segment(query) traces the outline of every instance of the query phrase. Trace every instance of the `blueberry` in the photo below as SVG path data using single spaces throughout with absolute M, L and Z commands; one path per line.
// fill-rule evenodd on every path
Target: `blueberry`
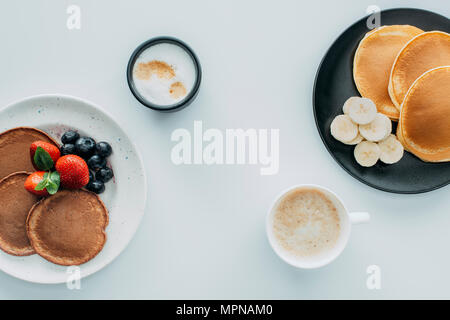
M 112 179 L 113 175 L 113 172 L 111 168 L 105 167 L 106 168 L 102 168 L 98 171 L 97 172 L 95 176 L 96 179 L 105 183 Z
M 65 132 L 61 138 L 61 142 L 64 144 L 74 144 L 80 137 L 79 133 L 76 132 L 71 130 L 72 131 L 69 131 Z
M 72 154 L 76 154 L 76 148 L 74 144 L 73 144 L 67 143 L 69 144 L 64 144 L 61 148 L 61 154 L 62 156 Z
M 82 157 L 86 159 L 87 158 L 93 154 L 95 149 L 95 142 L 92 138 L 88 137 L 79 137 L 81 138 L 77 139 L 75 143 L 77 154 Z
M 100 194 L 104 192 L 105 190 L 105 186 L 103 182 L 99 181 L 92 181 L 94 182 L 90 182 L 86 187 L 88 190 L 93 192 L 97 194 Z
M 90 169 L 89 171 L 89 183 L 93 182 L 94 180 L 95 182 L 95 173 L 93 173 Z
M 109 143 L 105 142 L 100 142 L 96 144 L 96 153 L 101 156 L 106 158 L 109 157 L 112 153 L 112 148 Z
M 106 166 L 106 159 L 98 155 L 93 155 L 93 156 L 89 158 L 87 162 L 88 166 L 90 169 L 95 170 L 102 168 Z

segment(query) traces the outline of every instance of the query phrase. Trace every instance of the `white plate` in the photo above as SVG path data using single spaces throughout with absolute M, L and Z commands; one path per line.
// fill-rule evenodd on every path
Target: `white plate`
M 107 265 L 119 255 L 133 237 L 144 213 L 147 191 L 147 186 L 145 172 L 141 158 L 135 147 L 126 134 L 114 120 L 96 105 L 78 98 L 61 95 L 39 95 L 16 102 L 0 110 L 0 132 L 19 126 L 30 126 L 43 130 L 59 141 L 62 134 L 69 128 L 77 130 L 82 134 L 93 137 L 97 141 L 106 141 L 110 143 L 113 149 L 113 154 L 107 159 L 114 170 L 114 179 L 106 184 L 106 190 L 101 197 L 109 211 L 109 224 L 106 230 L 107 234 L 107 241 L 102 251 L 92 260 L 80 266 L 81 276 L 85 277 L 98 271 Z M 36 255 L 25 257 L 17 257 L 7 254 L 0 250 L 0 269 L 13 276 L 28 281 L 42 283 L 62 283 L 67 281 L 69 275 L 67 267 L 59 266 L 51 263 Z

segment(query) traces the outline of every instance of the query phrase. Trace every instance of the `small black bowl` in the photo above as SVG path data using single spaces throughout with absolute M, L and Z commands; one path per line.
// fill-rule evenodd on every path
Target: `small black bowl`
M 199 60 L 194 52 L 187 44 L 180 40 L 172 37 L 164 36 L 153 38 L 139 45 L 132 54 L 128 63 L 127 70 L 127 82 L 132 93 L 139 102 L 145 106 L 151 109 L 163 112 L 171 112 L 178 111 L 188 106 L 196 97 L 199 91 L 202 75 L 201 67 Z M 184 99 L 172 105 L 157 105 L 145 99 L 136 88 L 133 79 L 133 70 L 136 60 L 143 51 L 150 47 L 162 43 L 170 43 L 179 46 L 187 52 L 193 60 L 196 71 L 196 79 L 193 87 Z

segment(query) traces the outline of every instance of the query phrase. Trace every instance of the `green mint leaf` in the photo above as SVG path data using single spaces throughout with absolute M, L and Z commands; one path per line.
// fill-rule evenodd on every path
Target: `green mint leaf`
M 47 192 L 51 195 L 55 194 L 58 190 L 58 185 L 50 180 L 49 181 L 46 187 Z
M 36 191 L 40 191 L 45 189 L 46 188 L 48 179 L 49 173 L 45 173 L 43 178 L 38 184 L 35 188 Z
M 50 173 L 50 180 L 52 184 L 54 187 L 54 193 L 50 192 L 49 188 L 47 186 L 47 191 L 51 194 L 53 194 L 57 192 L 60 186 L 60 175 L 57 171 L 53 171 L 55 172 Z
M 39 169 L 45 171 L 50 170 L 54 165 L 54 163 L 51 157 L 48 152 L 41 147 L 37 147 L 37 149 L 34 156 L 34 162 Z
M 60 180 L 60 176 L 59 172 L 55 171 L 53 172 L 51 172 L 51 180 L 58 183 L 59 185 Z

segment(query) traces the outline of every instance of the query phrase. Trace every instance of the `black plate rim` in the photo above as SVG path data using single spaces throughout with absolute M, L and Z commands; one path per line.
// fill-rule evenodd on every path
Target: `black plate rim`
M 313 113 L 316 126 L 318 132 L 322 141 L 328 152 L 339 166 L 351 176 L 360 182 L 366 185 L 379 190 L 390 193 L 401 194 L 418 194 L 430 192 L 444 187 L 450 184 L 450 179 L 445 183 L 428 188 L 418 190 L 410 191 L 404 191 L 391 189 L 386 187 L 382 187 L 378 186 L 366 181 L 357 175 L 356 175 L 351 172 L 338 160 L 330 149 L 325 139 L 320 130 L 319 123 L 317 117 L 317 107 L 315 102 L 316 98 L 317 81 L 324 62 L 331 50 L 334 46 L 348 30 L 365 20 L 370 16 L 366 14 L 366 16 L 353 23 L 342 32 L 339 35 L 332 43 L 326 52 L 321 60 L 317 69 L 314 81 L 313 88 L 312 102 L 313 108 Z M 402 7 L 400 8 L 396 8 L 388 9 L 380 11 L 380 15 L 387 12 L 400 11 L 416 11 L 429 13 L 446 18 L 446 17 L 437 13 L 427 10 L 416 8 L 410 8 Z

